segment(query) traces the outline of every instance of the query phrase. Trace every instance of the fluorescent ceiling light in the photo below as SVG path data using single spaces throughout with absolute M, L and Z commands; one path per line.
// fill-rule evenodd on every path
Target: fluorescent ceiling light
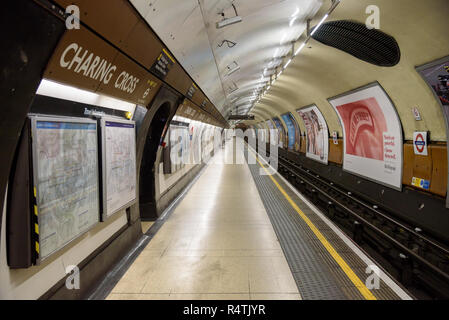
M 311 34 L 311 36 L 315 33 L 324 22 L 328 17 L 330 15 L 326 14 L 319 23 L 314 29 Z
M 240 66 L 238 66 L 228 72 L 227 76 L 229 76 L 234 73 L 240 70 Z
M 297 50 L 294 55 L 296 55 L 294 56 L 298 55 L 301 50 L 305 47 L 306 43 L 302 43 L 301 45 Z
M 295 17 L 291 19 L 289 24 L 289 28 L 290 26 L 291 28 L 297 19 L 297 17 Z
M 299 12 L 300 11 L 298 7 L 296 7 L 296 11 L 293 13 L 291 17 L 295 17 Z
M 217 29 L 223 28 L 230 25 L 242 22 L 243 18 L 239 16 L 235 16 L 237 17 L 228 18 L 221 21 L 217 23 Z

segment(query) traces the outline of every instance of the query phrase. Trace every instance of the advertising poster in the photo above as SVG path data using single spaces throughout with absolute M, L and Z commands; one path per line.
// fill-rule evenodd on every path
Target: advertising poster
M 300 150 L 300 132 L 299 127 L 296 121 L 291 113 L 288 113 L 281 116 L 286 124 L 288 133 L 288 149 L 294 151 L 299 152 Z
M 297 111 L 303 121 L 306 128 L 307 145 L 306 150 L 306 155 L 307 157 L 325 164 L 329 164 L 328 163 L 329 137 L 328 128 L 325 120 L 320 110 L 314 105 L 313 106 L 306 108 L 298 110 Z
M 276 117 L 272 119 L 273 120 L 278 130 L 278 146 L 281 148 L 285 148 L 287 145 L 286 139 L 287 137 L 284 126 L 282 124 L 280 119 Z
M 443 106 L 447 109 L 449 108 L 449 57 L 436 62 L 418 69 L 419 73 L 421 74 L 424 79 L 433 90 L 435 94 Z M 448 113 L 446 110 L 446 116 Z
M 270 130 L 275 130 L 275 128 L 273 122 L 271 120 L 267 120 L 266 123 L 269 129 L 270 144 L 275 145 L 277 144 L 277 141 L 273 141 L 275 140 L 275 136 L 272 134 L 271 134 Z
M 417 68 L 417 70 L 432 90 L 436 98 L 440 103 L 446 123 L 446 125 L 449 129 L 449 57 L 445 57 L 436 61 Z M 446 207 L 449 208 L 449 191 L 446 200 Z M 448 191 L 449 189 L 449 179 L 448 180 Z
M 339 116 L 344 131 L 344 161 L 343 168 L 348 171 L 400 190 L 402 186 L 402 153 L 403 143 L 401 123 L 394 106 L 385 92 L 377 83 L 356 91 L 329 100 Z

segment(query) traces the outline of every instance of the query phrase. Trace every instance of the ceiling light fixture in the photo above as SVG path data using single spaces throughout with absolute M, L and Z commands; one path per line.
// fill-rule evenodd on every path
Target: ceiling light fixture
M 235 15 L 237 16 L 230 18 L 225 18 L 224 13 L 223 11 L 221 14 L 223 16 L 223 20 L 217 23 L 216 25 L 217 29 L 220 29 L 225 27 L 231 25 L 242 22 L 243 21 L 242 17 L 239 16 L 236 8 L 234 4 L 232 4 L 233 9 L 234 7 Z
M 311 33 L 310 35 L 313 36 L 316 31 L 317 31 L 327 18 L 328 18 L 329 14 L 326 14 L 319 23 L 314 29 Z
M 227 76 L 229 76 L 236 72 L 240 70 L 240 66 L 238 66 L 228 72 Z
M 306 43 L 304 43 L 306 42 L 302 43 L 300 47 L 296 50 L 295 55 L 294 53 L 295 56 L 298 55 L 301 50 L 305 47 Z

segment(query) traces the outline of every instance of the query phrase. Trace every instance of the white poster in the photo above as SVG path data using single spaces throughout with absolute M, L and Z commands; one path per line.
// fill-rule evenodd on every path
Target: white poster
M 89 120 L 73 118 L 68 119 L 39 117 L 32 117 L 33 129 L 33 161 L 34 183 L 37 207 L 39 243 L 35 245 L 41 260 L 45 259 L 88 230 L 99 222 L 99 197 L 97 123 Z
M 297 111 L 301 118 L 304 122 L 306 129 L 307 146 L 306 147 L 306 155 L 307 157 L 325 164 L 328 164 L 329 136 L 327 124 L 320 110 L 315 106 L 315 105 L 310 107 L 298 110 Z
M 124 207 L 136 200 L 136 187 L 137 183 L 136 176 L 136 136 L 135 123 L 131 121 L 112 120 L 102 119 L 103 138 L 103 198 L 103 221 Z
M 400 190 L 402 186 L 403 140 L 401 123 L 394 106 L 385 92 L 377 83 L 370 86 L 348 94 L 329 100 L 339 116 L 344 131 L 344 169 L 348 171 Z

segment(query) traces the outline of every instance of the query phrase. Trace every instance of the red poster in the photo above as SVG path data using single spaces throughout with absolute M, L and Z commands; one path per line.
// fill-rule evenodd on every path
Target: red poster
M 343 105 L 336 107 L 344 124 L 346 143 L 346 153 L 352 155 L 377 160 L 384 161 L 384 134 L 388 129 L 385 117 L 376 99 L 374 97 Z

